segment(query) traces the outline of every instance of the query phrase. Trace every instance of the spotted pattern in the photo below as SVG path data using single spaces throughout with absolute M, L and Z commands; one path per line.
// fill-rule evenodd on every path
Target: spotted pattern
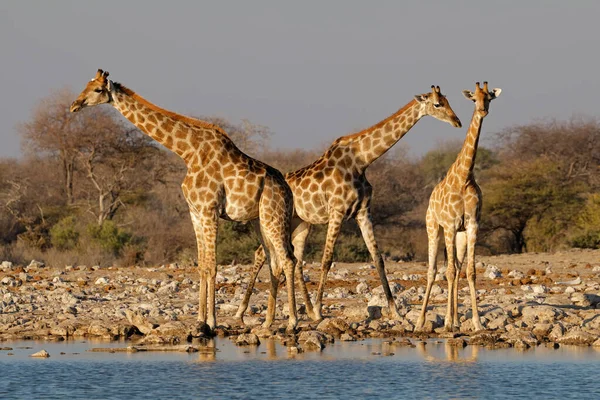
M 72 112 L 86 106 L 107 103 L 111 104 L 142 131 L 182 158 L 187 166 L 187 173 L 181 187 L 188 204 L 197 240 L 200 281 L 200 297 L 199 320 L 208 324 L 213 329 L 216 325 L 215 293 L 216 263 L 216 237 L 219 218 L 244 222 L 251 221 L 257 230 L 271 267 L 271 287 L 266 320 L 263 326 L 270 327 L 275 315 L 275 302 L 281 274 L 285 273 L 288 282 L 293 282 L 295 263 L 290 234 L 293 209 L 293 195 L 282 174 L 266 164 L 252 158 L 240 151 L 222 129 L 206 122 L 186 117 L 160 108 L 144 99 L 131 90 L 107 79 L 108 74 L 100 70 L 95 79 L 89 83 L 71 107 Z M 289 311 L 288 330 L 294 330 L 297 324 L 294 285 L 287 285 Z
M 483 329 L 479 320 L 475 286 L 476 275 L 475 270 L 474 254 L 482 201 L 482 193 L 475 180 L 473 172 L 478 142 L 484 117 L 488 114 L 490 101 L 496 98 L 500 93 L 500 88 L 489 92 L 486 81 L 482 90 L 477 82 L 475 92 L 464 91 L 465 97 L 475 102 L 475 110 L 463 145 L 457 157 L 444 178 L 434 189 L 430 197 L 426 220 L 429 248 L 429 262 L 426 293 L 416 329 L 423 329 L 428 302 L 437 271 L 436 261 L 440 236 L 443 232 L 447 256 L 448 305 L 445 323 L 445 328 L 450 331 L 458 326 L 458 278 L 466 254 L 467 258 L 467 266 L 466 273 L 470 289 L 473 320 L 475 330 Z
M 321 263 L 321 276 L 314 307 L 310 299 L 303 279 L 299 279 L 308 315 L 317 320 L 321 318 L 322 299 L 328 272 L 333 262 L 333 252 L 343 221 L 354 218 L 358 224 L 365 242 L 380 276 L 390 309 L 399 318 L 396 307 L 385 273 L 383 261 L 375 240 L 371 218 L 371 203 L 373 190 L 365 175 L 367 167 L 386 152 L 399 140 L 424 116 L 428 115 L 456 126 L 461 124 L 446 98 L 438 90 L 430 93 L 420 95 L 389 117 L 370 128 L 352 135 L 341 137 L 334 142 L 324 155 L 308 166 L 286 174 L 286 179 L 294 194 L 294 206 L 296 214 L 294 231 L 292 235 L 295 254 L 298 260 L 297 271 L 302 273 L 302 263 L 305 241 L 312 225 L 328 224 L 327 237 Z M 264 261 L 264 257 L 259 249 L 257 253 L 252 277 L 244 298 L 238 310 L 237 316 L 241 318 L 247 307 L 256 277 Z

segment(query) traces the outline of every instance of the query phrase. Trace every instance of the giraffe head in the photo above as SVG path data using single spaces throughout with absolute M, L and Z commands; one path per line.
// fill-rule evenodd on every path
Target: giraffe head
M 452 109 L 447 99 L 441 92 L 439 86 L 431 86 L 432 91 L 429 93 L 416 95 L 415 98 L 417 102 L 421 105 L 422 115 L 429 115 L 441 121 L 447 122 L 453 126 L 459 128 L 462 126 L 461 122 Z
M 70 107 L 70 112 L 76 112 L 85 107 L 112 102 L 112 97 L 110 92 L 109 81 L 107 78 L 110 73 L 99 68 L 94 78 L 89 81 L 84 89 Z
M 488 91 L 488 83 L 487 81 L 483 83 L 483 88 L 480 87 L 480 83 L 476 82 L 475 92 L 468 90 L 463 90 L 463 94 L 466 98 L 475 102 L 475 112 L 479 114 L 484 117 L 488 114 L 489 106 L 491 101 L 499 96 L 502 90 L 498 88 L 492 89 L 492 91 Z

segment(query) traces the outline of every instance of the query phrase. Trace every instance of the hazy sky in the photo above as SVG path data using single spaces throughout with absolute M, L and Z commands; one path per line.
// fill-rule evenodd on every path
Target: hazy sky
M 57 1 L 0 1 L 0 156 L 20 156 L 20 145 L 15 125 L 30 118 L 33 106 L 54 89 L 68 86 L 78 93 L 99 67 L 111 72 L 111 78 L 126 85 L 159 106 L 184 114 L 221 116 L 236 122 L 243 118 L 272 128 L 272 145 L 277 148 L 320 148 L 342 135 L 371 126 L 391 114 L 433 84 L 440 85 L 465 126 L 461 130 L 430 118 L 423 119 L 403 140 L 417 156 L 434 147 L 441 139 L 463 139 L 474 105 L 462 97 L 461 89 L 473 89 L 475 81 L 489 80 L 491 86 L 503 88 L 502 96 L 493 103 L 483 128 L 483 140 L 505 127 L 547 117 L 565 119 L 577 114 L 596 116 L 600 111 L 600 104 L 596 99 L 600 90 L 599 1 L 397 1 L 176 1 Z

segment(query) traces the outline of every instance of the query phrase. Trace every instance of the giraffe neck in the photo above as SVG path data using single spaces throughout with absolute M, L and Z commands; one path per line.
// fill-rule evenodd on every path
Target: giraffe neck
M 112 104 L 121 114 L 135 125 L 143 132 L 185 160 L 188 161 L 198 148 L 207 140 L 221 135 L 228 136 L 219 127 L 203 121 L 190 118 L 165 110 L 149 102 L 131 90 L 117 83 L 111 83 Z
M 466 181 L 473 171 L 482 124 L 484 117 L 475 110 L 465 139 L 465 140 L 453 167 L 455 174 L 459 177 L 459 181 Z
M 423 116 L 420 104 L 414 99 L 394 114 L 370 128 L 356 134 L 345 137 L 352 140 L 352 146 L 356 155 L 356 162 L 359 169 L 363 170 L 385 153 L 413 127 Z

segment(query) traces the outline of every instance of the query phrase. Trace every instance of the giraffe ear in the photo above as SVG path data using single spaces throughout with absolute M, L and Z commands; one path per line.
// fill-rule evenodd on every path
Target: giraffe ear
M 502 91 L 502 89 L 498 88 L 494 88 L 491 92 L 492 96 L 493 99 L 498 98 Z
M 475 101 L 474 97 L 472 96 L 474 95 L 472 91 L 468 90 L 463 90 L 462 92 L 465 98 L 467 98 L 469 100 Z
M 414 98 L 415 98 L 417 102 L 421 103 L 425 102 L 428 98 L 428 94 L 418 94 L 420 95 L 415 95 Z

